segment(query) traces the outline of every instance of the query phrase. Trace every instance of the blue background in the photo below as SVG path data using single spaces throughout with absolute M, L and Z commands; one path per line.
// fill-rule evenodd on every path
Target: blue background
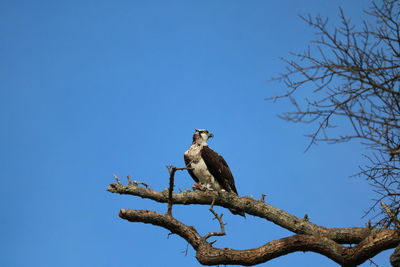
M 372 203 L 373 191 L 362 178 L 349 178 L 364 161 L 361 154 L 365 152 L 358 144 L 319 145 L 304 153 L 309 141 L 304 135 L 313 129 L 310 125 L 291 124 L 278 119 L 276 115 L 292 108 L 286 101 L 272 103 L 263 99 L 284 91 L 284 84 L 267 82 L 284 70 L 284 64 L 278 59 L 292 52 L 302 52 L 313 37 L 313 30 L 298 18 L 299 14 L 320 14 L 331 18 L 330 22 L 336 23 L 339 5 L 356 24 L 370 1 L 299 1 L 291 0 L 249 1 L 231 0 L 209 1 L 3 1 L 0 5 L 0 94 L 1 141 L 0 164 L 2 185 L 0 189 L 0 266 L 200 266 L 190 246 L 186 257 L 183 252 L 187 246 L 185 241 L 161 228 L 122 220 L 117 216 L 119 208 L 142 208 L 165 212 L 166 206 L 146 200 L 105 192 L 108 184 L 114 182 L 112 174 L 116 174 L 126 183 L 125 176 L 148 183 L 153 189 L 164 190 L 168 183 L 167 165 L 183 166 L 183 152 L 189 147 L 194 128 L 206 128 L 216 135 L 208 144 L 226 158 L 233 172 L 240 195 L 250 195 L 258 199 L 264 192 L 267 202 L 300 217 L 307 213 L 312 222 L 329 227 L 364 226 L 368 219 L 361 217 Z M 227 223 L 227 236 L 218 238 L 217 247 L 250 248 L 292 234 L 264 220 L 250 216 L 245 219 L 218 208 Z M 219 229 L 206 206 L 174 206 L 174 214 L 186 224 L 195 225 L 202 234 Z M 338 266 L 327 258 L 310 252 L 288 255 L 259 266 Z M 188 189 L 194 183 L 186 172 L 176 174 L 177 189 Z M 382 266 L 388 266 L 389 251 L 373 259 Z

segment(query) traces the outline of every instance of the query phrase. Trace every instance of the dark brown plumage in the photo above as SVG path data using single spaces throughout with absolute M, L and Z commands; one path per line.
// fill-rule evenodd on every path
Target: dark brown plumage
M 223 157 L 217 153 L 207 146 L 204 146 L 201 151 L 201 155 L 204 161 L 207 166 L 209 171 L 214 177 L 223 189 L 229 192 L 233 192 L 238 195 L 234 182 L 234 179 L 230 169 Z
M 189 149 L 184 154 L 185 165 L 189 167 L 188 171 L 190 175 L 196 183 L 194 187 L 204 190 L 216 190 L 218 191 L 223 190 L 238 195 L 238 193 L 234 182 L 234 178 L 228 165 L 224 158 L 207 146 L 207 139 L 214 136 L 209 131 L 205 130 L 196 130 L 193 136 L 193 142 Z M 244 212 L 234 209 L 230 209 L 231 213 L 245 216 Z

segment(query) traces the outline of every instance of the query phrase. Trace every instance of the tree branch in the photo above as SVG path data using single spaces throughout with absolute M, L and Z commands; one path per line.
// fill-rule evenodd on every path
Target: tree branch
M 196 257 L 201 264 L 206 265 L 232 264 L 249 266 L 265 262 L 283 255 L 298 251 L 312 251 L 323 255 L 344 266 L 355 266 L 364 262 L 371 257 L 386 249 L 396 247 L 400 241 L 400 231 L 388 230 L 371 235 L 366 238 L 356 247 L 344 247 L 339 245 L 331 239 L 321 236 L 300 234 L 275 240 L 257 248 L 250 249 L 238 250 L 227 248 L 216 248 L 206 241 L 208 235 L 202 238 L 194 227 L 186 225 L 170 216 L 147 210 L 141 210 L 121 209 L 119 213 L 120 217 L 129 221 L 146 223 L 162 227 L 184 238 L 196 251 Z
M 210 205 L 214 198 L 214 205 L 229 208 L 234 208 L 242 210 L 248 214 L 265 219 L 290 231 L 299 234 L 307 234 L 324 236 L 340 244 L 356 244 L 372 233 L 383 231 L 382 229 L 376 229 L 356 227 L 344 228 L 328 228 L 316 225 L 308 221 L 290 214 L 280 209 L 261 201 L 252 199 L 248 197 L 242 197 L 226 192 L 204 191 L 186 191 L 176 194 L 174 193 L 172 197 L 174 205 L 182 204 L 187 205 L 193 204 Z M 146 188 L 139 187 L 132 185 L 121 185 L 113 183 L 108 186 L 108 192 L 132 195 L 153 200 L 162 203 L 168 203 L 168 189 L 161 192 Z
M 214 200 L 213 200 L 209 209 L 212 214 L 214 215 L 214 219 L 218 220 L 218 223 L 219 221 L 221 231 L 219 232 L 211 232 L 207 234 L 204 238 L 206 240 L 211 237 L 214 236 L 223 236 L 226 234 L 225 231 L 225 225 L 222 220 L 222 218 L 223 214 L 219 215 L 217 214 L 213 208 L 214 206 Z M 213 243 L 215 242 L 214 240 Z

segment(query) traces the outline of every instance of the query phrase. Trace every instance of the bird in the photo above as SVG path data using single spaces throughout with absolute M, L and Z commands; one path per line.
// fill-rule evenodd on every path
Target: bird
M 224 158 L 210 148 L 207 143 L 208 139 L 213 137 L 214 135 L 205 129 L 195 129 L 195 133 L 193 135 L 193 139 L 192 144 L 184 154 L 184 159 L 185 163 L 188 168 L 188 172 L 195 182 L 193 187 L 202 190 L 226 191 L 238 195 L 233 176 L 229 167 Z M 235 209 L 230 209 L 231 213 L 245 217 L 245 212 Z

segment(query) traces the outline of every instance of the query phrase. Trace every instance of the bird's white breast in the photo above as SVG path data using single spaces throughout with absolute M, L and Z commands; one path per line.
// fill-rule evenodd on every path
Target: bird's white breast
M 190 161 L 190 166 L 194 175 L 198 178 L 200 183 L 215 190 L 221 190 L 220 186 L 213 176 L 208 170 L 207 166 L 201 156 L 201 152 L 202 146 L 192 145 L 185 153 L 189 158 L 191 162 Z

